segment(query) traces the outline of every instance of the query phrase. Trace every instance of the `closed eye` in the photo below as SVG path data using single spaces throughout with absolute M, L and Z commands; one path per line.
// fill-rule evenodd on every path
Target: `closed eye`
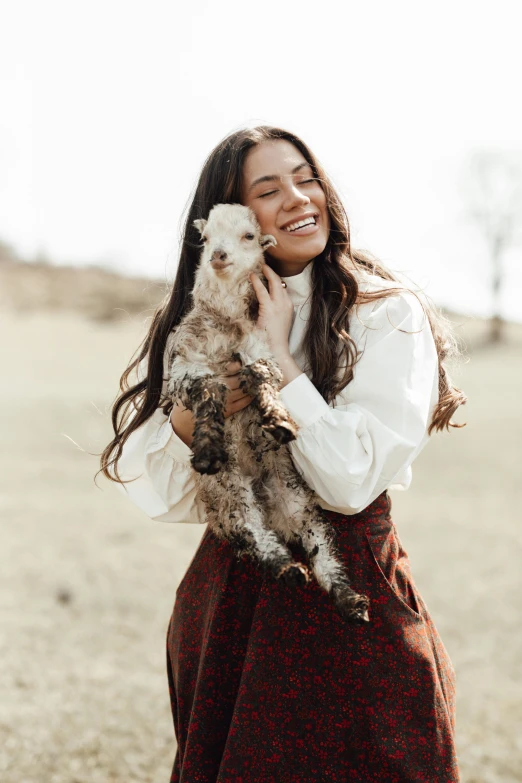
M 299 185 L 313 183 L 317 181 L 316 178 L 308 178 L 310 179 L 303 180 L 298 183 Z M 272 190 L 267 192 L 260 195 L 259 198 L 264 198 L 273 194 L 277 192 L 277 190 Z

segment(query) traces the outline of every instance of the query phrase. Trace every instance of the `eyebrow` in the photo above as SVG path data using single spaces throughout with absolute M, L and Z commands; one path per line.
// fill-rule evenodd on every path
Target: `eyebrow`
M 249 192 L 257 185 L 264 182 L 269 182 L 274 181 L 281 178 L 279 176 L 273 175 L 265 175 L 253 181 L 249 188 L 247 192 Z M 292 175 L 296 173 L 300 170 L 305 167 L 312 167 L 309 163 L 305 161 L 292 169 L 291 173 Z

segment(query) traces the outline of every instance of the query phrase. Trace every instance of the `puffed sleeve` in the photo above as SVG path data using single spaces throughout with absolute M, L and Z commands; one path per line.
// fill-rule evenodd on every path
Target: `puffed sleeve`
M 200 500 L 196 498 L 196 473 L 189 462 L 193 452 L 175 433 L 167 416 L 158 408 L 152 416 L 130 435 L 123 447 L 123 452 L 118 464 L 119 475 L 123 479 L 136 479 L 123 485 L 116 482 L 118 488 L 151 519 L 164 522 L 206 523 L 204 507 Z M 142 363 L 137 372 L 138 379 L 143 377 L 144 367 Z
M 336 397 L 335 406 L 328 405 L 304 372 L 280 390 L 280 399 L 299 426 L 297 439 L 289 444 L 294 463 L 309 485 L 328 506 L 344 514 L 355 514 L 365 508 L 407 470 L 428 439 L 427 431 L 438 396 L 438 357 L 428 320 L 417 297 L 409 292 L 402 292 L 359 307 L 359 315 L 354 313 L 350 323 L 351 333 L 362 355 L 355 367 L 353 381 Z
M 196 495 L 195 472 L 190 464 L 191 450 L 175 433 L 168 419 L 159 408 L 154 415 L 132 433 L 123 448 L 123 452 L 118 464 L 119 474 L 122 479 L 136 479 L 123 485 L 116 484 L 127 496 L 130 500 L 152 519 L 165 522 L 206 523 L 204 508 Z

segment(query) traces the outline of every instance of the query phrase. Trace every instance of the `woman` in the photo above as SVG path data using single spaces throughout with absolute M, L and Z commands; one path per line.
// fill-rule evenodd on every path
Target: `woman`
M 444 364 L 451 342 L 445 321 L 367 255 L 351 250 L 348 221 L 339 198 L 316 158 L 299 138 L 278 128 L 263 127 L 235 132 L 219 144 L 206 161 L 187 218 L 177 275 L 172 292 L 159 308 L 137 358 L 122 375 L 121 394 L 113 409 L 115 436 L 102 455 L 102 469 L 109 478 L 121 478 L 128 496 L 154 520 L 204 523 L 204 511 L 195 498 L 194 472 L 190 464 L 193 414 L 165 398 L 165 379 L 168 362 L 168 336 L 189 308 L 200 244 L 193 220 L 206 217 L 214 203 L 242 203 L 253 208 L 263 232 L 277 237 L 264 269 L 269 285 L 268 292 L 256 274 L 250 277 L 259 301 L 258 327 L 264 330 L 285 378 L 279 397 L 299 426 L 298 438 L 289 445 L 294 463 L 317 494 L 357 591 L 371 597 L 370 622 L 357 628 L 342 621 L 315 582 L 294 590 L 262 577 L 254 562 L 236 557 L 230 545 L 207 530 L 178 590 L 168 633 L 168 673 L 178 749 L 171 778 L 172 783 L 232 783 L 354 781 L 449 783 L 459 780 L 454 741 L 455 715 L 455 676 L 452 664 L 410 573 L 409 562 L 390 516 L 389 487 L 409 487 L 412 463 L 433 431 L 452 426 L 451 416 L 466 397 L 450 383 Z M 227 418 L 252 402 L 238 387 L 238 364 L 230 363 L 225 381 L 229 387 Z M 137 367 L 139 381 L 128 388 L 128 376 Z

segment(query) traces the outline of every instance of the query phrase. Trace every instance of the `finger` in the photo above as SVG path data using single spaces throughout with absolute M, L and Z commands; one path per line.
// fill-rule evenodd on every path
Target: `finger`
M 220 380 L 228 387 L 227 398 L 229 397 L 232 392 L 236 391 L 240 388 L 239 385 L 239 380 L 238 376 L 219 376 Z
M 227 394 L 228 403 L 236 402 L 240 399 L 246 396 L 244 391 L 241 389 L 235 389 L 230 391 L 228 395 Z
M 250 272 L 249 278 L 252 284 L 259 302 L 268 301 L 270 300 L 270 296 L 269 292 L 261 281 L 259 277 L 255 272 Z
M 264 263 L 262 270 L 268 280 L 270 297 L 273 297 L 275 293 L 277 295 L 284 290 L 282 284 L 281 277 L 268 265 Z
M 221 377 L 224 381 L 229 387 L 231 389 L 239 388 L 241 367 L 240 365 L 237 370 L 233 372 L 233 369 Z
M 233 401 L 235 402 L 229 404 L 227 407 L 231 412 L 235 412 L 242 409 L 247 406 L 253 401 L 253 397 L 249 396 L 242 396 L 239 400 Z
M 235 391 L 239 389 L 240 387 L 240 379 L 236 376 L 231 376 L 227 382 L 228 387 L 231 391 Z
M 228 403 L 225 410 L 225 418 L 233 414 L 244 407 L 248 404 L 250 404 L 251 400 L 243 398 L 241 401 L 237 401 L 233 403 Z
M 173 407 L 173 411 L 174 409 L 180 414 L 181 414 L 189 410 L 182 404 L 180 400 L 175 400 Z
M 228 363 L 227 362 L 226 368 L 227 372 L 227 376 L 232 376 L 238 374 L 241 369 L 242 366 L 240 362 L 236 361 L 232 361 Z

